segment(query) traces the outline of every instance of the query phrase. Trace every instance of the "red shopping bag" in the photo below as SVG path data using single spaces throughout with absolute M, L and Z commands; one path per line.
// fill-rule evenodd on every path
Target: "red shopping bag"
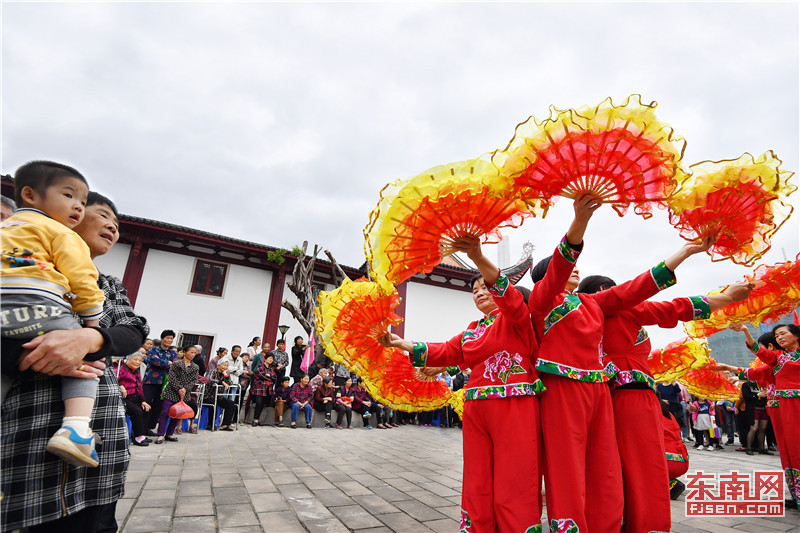
M 170 418 L 177 419 L 186 419 L 193 418 L 195 414 L 191 407 L 182 400 L 173 405 L 170 409 L 168 414 Z

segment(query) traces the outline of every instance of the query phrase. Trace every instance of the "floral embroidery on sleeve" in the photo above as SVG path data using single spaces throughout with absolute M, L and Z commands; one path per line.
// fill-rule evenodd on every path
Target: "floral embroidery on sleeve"
M 562 256 L 570 263 L 575 263 L 579 257 L 582 244 L 577 247 L 570 244 L 567 240 L 566 236 L 564 236 L 558 246 L 558 249 Z
M 506 275 L 501 273 L 496 282 L 492 285 L 487 286 L 487 289 L 492 296 L 496 296 L 500 297 L 504 296 L 510 284 L 510 280 Z
M 659 290 L 663 290 L 675 284 L 676 280 L 673 272 L 668 269 L 663 261 L 651 269 L 651 275 Z
M 710 318 L 711 314 L 710 306 L 707 299 L 702 296 L 691 296 L 689 298 L 692 304 L 693 310 L 693 314 L 694 320 L 704 320 Z
M 417 367 L 425 367 L 427 359 L 428 352 L 426 343 L 421 342 L 417 342 L 414 344 L 414 348 L 412 356 L 412 366 Z

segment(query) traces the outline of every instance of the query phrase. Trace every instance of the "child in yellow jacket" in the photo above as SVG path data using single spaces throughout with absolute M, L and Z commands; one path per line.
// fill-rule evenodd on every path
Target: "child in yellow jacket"
M 88 327 L 98 327 L 103 308 L 104 294 L 97 284 L 98 274 L 92 262 L 88 247 L 73 229 L 82 221 L 88 190 L 86 179 L 76 170 L 58 163 L 35 161 L 19 167 L 15 175 L 15 200 L 19 209 L 3 223 L 0 239 L 2 245 L 0 321 L 2 332 L 2 369 L 4 376 L 14 376 L 18 371 L 16 366 L 25 342 L 48 331 L 63 329 L 80 329 L 81 323 L 72 313 L 76 313 Z M 47 443 L 47 450 L 76 465 L 96 467 L 98 463 L 95 449 L 95 436 L 89 428 L 98 379 L 62 377 L 62 398 L 65 404 L 65 415 L 62 426 Z

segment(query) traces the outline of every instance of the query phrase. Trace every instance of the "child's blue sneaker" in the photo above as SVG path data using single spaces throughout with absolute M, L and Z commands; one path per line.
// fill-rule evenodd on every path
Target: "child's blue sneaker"
M 98 456 L 95 449 L 95 443 L 99 440 L 99 436 L 94 433 L 88 437 L 81 437 L 74 429 L 65 426 L 59 429 L 49 440 L 45 450 L 60 457 L 68 463 L 79 466 L 97 467 L 99 463 Z

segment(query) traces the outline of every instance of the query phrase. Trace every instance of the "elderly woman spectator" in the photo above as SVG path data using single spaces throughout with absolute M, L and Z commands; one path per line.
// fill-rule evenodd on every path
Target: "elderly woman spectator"
M 157 421 L 157 417 L 162 407 L 161 395 L 164 379 L 167 375 L 171 365 L 178 357 L 176 351 L 171 347 L 175 334 L 173 330 L 164 330 L 161 334 L 161 343 L 149 350 L 144 358 L 144 362 L 147 366 L 143 382 L 145 398 L 152 407 L 148 428 L 153 429 Z
M 273 392 L 276 376 L 273 366 L 273 360 L 272 355 L 268 353 L 253 374 L 253 381 L 251 395 L 255 397 L 255 405 L 254 418 L 252 424 L 253 428 L 259 426 L 259 419 L 263 408 L 269 405 Z
M 154 444 L 162 444 L 165 439 L 173 442 L 178 440 L 173 434 L 177 425 L 177 420 L 170 418 L 169 411 L 172 406 L 182 400 L 193 408 L 196 414 L 197 405 L 185 396 L 191 391 L 198 378 L 198 367 L 192 362 L 197 351 L 193 344 L 180 349 L 182 357 L 170 366 L 168 382 L 163 391 L 163 403 L 158 428 L 158 437 Z
M 25 371 L 15 378 L 3 403 L 0 453 L 2 453 L 0 519 L 3 529 L 11 530 L 40 526 L 58 531 L 90 531 L 105 508 L 109 509 L 110 525 L 114 520 L 113 508 L 123 492 L 125 476 L 129 460 L 128 435 L 119 385 L 112 367 L 102 369 L 92 419 L 92 430 L 103 438 L 103 444 L 98 451 L 100 465 L 94 469 L 66 465 L 57 457 L 45 451 L 44 444 L 52 433 L 60 427 L 64 415 L 59 374 L 70 372 L 83 364 L 100 369 L 104 366 L 94 361 L 113 355 L 131 354 L 139 348 L 149 332 L 145 319 L 135 314 L 127 298 L 125 289 L 119 280 L 101 273 L 97 283 L 106 295 L 99 329 L 88 328 L 49 332 L 33 340 L 32 351 L 20 362 L 26 368 L 31 362 L 33 371 Z M 74 229 L 88 246 L 93 259 L 106 254 L 119 239 L 117 212 L 112 200 L 90 191 L 82 222 Z M 39 372 L 45 364 L 52 366 L 48 374 Z
M 4 221 L 8 218 L 13 215 L 16 205 L 14 201 L 9 198 L 5 196 L 0 196 L 0 222 Z
M 227 356 L 228 350 L 223 347 L 218 348 L 215 356 L 209 360 L 208 367 L 205 375 L 206 377 L 210 376 L 211 372 L 217 369 L 219 361 L 223 359 Z
M 276 382 L 274 398 L 274 422 L 277 427 L 284 427 L 283 420 L 283 414 L 287 405 L 291 406 L 290 389 L 291 391 L 290 376 L 285 376 Z
M 235 402 L 223 396 L 232 385 L 228 374 L 229 362 L 223 359 L 218 364 L 217 368 L 211 372 L 208 378 L 210 382 L 205 386 L 204 404 L 213 406 L 216 398 L 216 405 L 224 410 L 223 419 L 219 429 L 225 431 L 234 431 L 230 426 L 235 416 L 238 412 L 238 407 Z M 212 413 L 212 418 L 216 417 L 216 413 Z M 208 425 L 213 428 L 213 422 Z
M 353 386 L 353 380 L 348 376 L 343 385 L 339 387 L 336 404 L 337 414 L 337 419 L 336 428 L 341 430 L 343 419 L 346 416 L 347 428 L 352 430 L 352 407 L 356 392 L 357 387 Z
M 289 394 L 291 402 L 291 419 L 290 428 L 295 429 L 298 416 L 301 409 L 304 411 L 307 428 L 311 429 L 312 408 L 311 404 L 312 396 L 312 392 L 309 383 L 309 378 L 307 374 L 301 374 L 299 381 L 292 386 Z
M 347 379 L 351 379 L 352 384 L 352 377 L 349 369 L 344 365 L 339 363 L 335 363 L 332 368 L 334 375 L 334 382 L 335 386 L 340 387 L 344 385 Z
M 127 357 L 123 362 L 118 363 L 118 379 L 124 400 L 126 413 L 131 420 L 133 439 L 133 444 L 139 446 L 148 446 L 152 440 L 147 438 L 144 420 L 145 415 L 152 407 L 145 401 L 141 376 L 139 369 L 143 361 L 143 355 L 137 352 Z
M 367 429 L 371 429 L 370 420 L 371 416 L 375 415 L 378 420 L 379 405 L 372 398 L 366 388 L 362 379 L 358 377 L 352 404 L 352 410 L 357 413 L 362 415 L 363 428 Z
M 197 354 L 192 362 L 199 367 L 198 368 L 199 376 L 205 376 L 206 372 L 205 354 L 203 352 L 203 346 L 198 344 L 194 346 L 197 350 Z
M 322 368 L 317 375 L 310 379 L 310 386 L 312 387 L 312 391 L 316 391 L 323 383 L 324 379 L 330 375 L 328 369 Z
M 333 386 L 331 377 L 324 377 L 320 386 L 315 389 L 313 399 L 313 406 L 316 411 L 324 412 L 325 418 L 325 428 L 331 428 L 331 414 L 336 401 L 336 395 L 337 391 Z

